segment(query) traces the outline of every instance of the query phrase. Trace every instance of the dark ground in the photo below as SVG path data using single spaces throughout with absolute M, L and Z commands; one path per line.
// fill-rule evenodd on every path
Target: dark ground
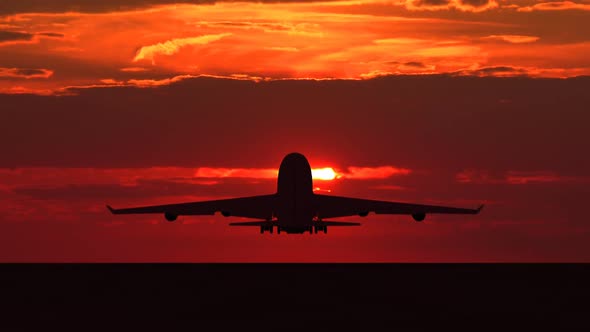
M 224 330 L 247 331 L 265 330 L 286 331 L 327 330 L 392 331 L 437 330 L 504 331 L 571 330 L 590 331 L 590 265 L 586 264 L 38 264 L 0 264 L 2 331 L 14 331 L 36 326 L 42 330 L 60 330 L 64 328 L 80 330 L 170 330 L 213 331 Z

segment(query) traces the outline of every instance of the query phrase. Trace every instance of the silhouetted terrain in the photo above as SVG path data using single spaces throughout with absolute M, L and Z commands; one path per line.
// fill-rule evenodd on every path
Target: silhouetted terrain
M 53 265 L 0 265 L 1 291 L 5 317 L 22 327 L 34 323 L 41 326 L 75 327 L 81 329 L 103 327 L 110 330 L 127 325 L 135 330 L 141 327 L 170 328 L 184 326 L 191 330 L 235 329 L 241 331 L 257 329 L 284 330 L 404 330 L 459 328 L 473 330 L 534 330 L 548 328 L 558 331 L 577 329 L 584 330 L 588 326 L 590 265 L 561 264 L 237 264 L 57 264 Z

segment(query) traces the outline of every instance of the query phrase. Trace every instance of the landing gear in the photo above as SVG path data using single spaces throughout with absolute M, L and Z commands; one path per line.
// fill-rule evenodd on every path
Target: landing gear
M 316 235 L 319 231 L 323 231 L 326 235 L 327 231 L 327 226 L 323 226 L 317 225 L 312 228 L 314 228 L 314 232 Z
M 264 234 L 267 231 L 272 234 L 273 232 L 274 225 L 269 225 L 271 226 L 260 226 L 260 234 Z M 277 225 L 277 233 L 281 234 L 280 233 L 280 230 Z

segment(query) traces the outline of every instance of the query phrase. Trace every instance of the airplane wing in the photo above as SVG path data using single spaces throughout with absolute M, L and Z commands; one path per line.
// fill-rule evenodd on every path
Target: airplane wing
M 370 212 L 378 214 L 405 214 L 417 216 L 417 219 L 423 219 L 424 215 L 432 213 L 443 214 L 476 214 L 480 212 L 483 207 L 483 205 L 476 209 L 470 209 L 430 205 L 425 205 L 395 202 L 372 200 L 344 197 L 315 194 L 315 202 L 318 215 L 322 218 L 329 218 L 351 216 L 364 216 Z
M 194 202 L 175 204 L 149 206 L 115 209 L 107 205 L 107 208 L 114 214 L 137 214 L 160 213 L 164 214 L 168 220 L 173 220 L 180 215 L 213 215 L 217 212 L 221 212 L 225 216 L 232 216 L 259 219 L 271 219 L 273 208 L 275 204 L 276 195 L 262 195 L 256 196 L 217 200 Z

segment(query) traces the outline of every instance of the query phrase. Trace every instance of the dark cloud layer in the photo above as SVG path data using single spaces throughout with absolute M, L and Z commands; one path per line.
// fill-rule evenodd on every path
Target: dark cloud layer
M 147 89 L 124 87 L 80 89 L 77 96 L 0 95 L 4 120 L 0 124 L 4 139 L 0 141 L 0 148 L 7 157 L 0 160 L 0 167 L 50 166 L 117 167 L 179 166 L 274 167 L 286 152 L 299 151 L 334 163 L 345 162 L 349 165 L 399 165 L 411 168 L 442 168 L 459 171 L 463 169 L 550 170 L 572 174 L 585 173 L 590 169 L 590 158 L 584 153 L 589 137 L 586 128 L 590 98 L 586 91 L 590 78 L 554 79 L 454 77 L 441 75 L 387 77 L 364 81 L 286 81 L 256 82 L 205 78 L 189 79 L 171 85 Z
M 27 41 L 32 39 L 33 35 L 33 34 L 22 32 L 4 31 L 0 31 L 0 43 L 4 42 L 17 41 Z
M 461 0 L 459 1 L 463 4 L 479 7 L 486 5 L 492 1 L 490 0 Z
M 453 73 L 453 74 L 460 75 L 488 76 L 509 75 L 513 77 L 519 76 L 524 76 L 525 77 L 529 75 L 526 69 L 518 68 L 507 66 L 494 66 L 492 67 L 485 67 L 473 70 L 464 70 Z
M 59 33 L 49 32 L 45 32 L 43 33 L 39 33 L 38 35 L 46 37 L 61 38 L 62 38 L 66 35 Z
M 221 1 L 215 0 L 103 0 L 99 1 L 91 0 L 55 0 L 51 1 L 37 0 L 20 0 L 18 1 L 4 1 L 0 2 L 0 15 L 7 15 L 11 14 L 32 12 L 55 13 L 71 11 L 92 13 L 117 11 L 143 8 L 156 5 L 179 4 L 211 4 Z M 304 0 L 259 0 L 254 2 L 268 3 L 289 2 L 313 2 Z
M 447 5 L 451 3 L 451 0 L 415 0 L 413 5 L 420 6 L 430 6 L 434 7 L 443 6 Z M 459 3 L 463 5 L 467 5 L 475 7 L 481 7 L 489 4 L 493 0 L 460 0 Z
M 16 70 L 17 75 L 28 76 L 43 75 L 45 74 L 45 70 L 41 69 L 32 69 L 24 68 L 20 68 Z
M 4 68 L 0 67 L 0 80 L 12 80 L 33 79 L 37 78 L 46 79 L 53 75 L 53 71 L 48 69 L 26 68 Z

